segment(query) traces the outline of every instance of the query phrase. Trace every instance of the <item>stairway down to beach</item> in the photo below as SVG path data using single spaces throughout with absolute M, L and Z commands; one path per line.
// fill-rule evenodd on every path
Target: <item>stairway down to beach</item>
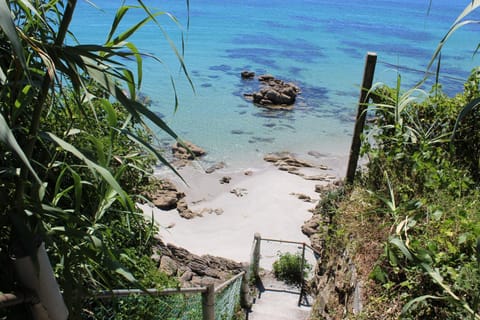
M 273 319 L 278 320 L 306 320 L 309 318 L 311 307 L 310 308 L 311 298 L 309 297 L 302 297 L 302 302 L 300 307 L 298 303 L 300 295 L 300 289 L 294 286 L 288 285 L 281 281 L 276 280 L 271 273 L 265 273 L 257 284 L 258 294 L 255 298 L 251 311 L 248 316 L 248 320 L 269 320 Z

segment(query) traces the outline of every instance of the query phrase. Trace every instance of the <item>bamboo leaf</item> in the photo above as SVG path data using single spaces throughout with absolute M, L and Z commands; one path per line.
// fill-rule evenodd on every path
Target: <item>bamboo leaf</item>
M 81 208 L 82 200 L 82 192 L 83 194 L 82 181 L 80 175 L 75 171 L 71 168 L 69 170 L 71 173 L 74 183 L 75 204 L 74 211 L 75 209 L 75 213 L 79 213 Z
M 116 113 L 111 103 L 106 99 L 100 99 L 100 104 L 107 114 L 107 119 L 109 126 L 113 127 L 117 126 L 118 118 Z
M 453 131 L 452 135 L 452 139 L 453 139 L 456 132 L 460 123 L 466 115 L 472 111 L 472 110 L 480 105 L 480 98 L 476 98 L 470 102 L 465 106 L 463 108 L 459 114 L 456 121 Z
M 160 15 L 167 14 L 163 12 L 156 12 L 145 18 L 116 37 L 108 42 L 107 41 L 107 46 L 115 45 L 120 43 L 126 40 L 136 32 L 143 26 L 154 18 Z
M 413 261 L 413 257 L 410 252 L 401 239 L 397 237 L 394 237 L 390 239 L 389 242 L 397 247 L 403 254 L 408 260 Z
M 128 6 L 121 6 L 117 11 L 114 19 L 112 23 L 112 26 L 110 30 L 109 34 L 107 38 L 107 42 L 110 42 L 115 32 L 127 11 L 128 11 L 130 7 Z
M 472 24 L 479 24 L 480 22 L 480 21 L 472 20 L 467 20 L 465 21 L 460 21 L 453 24 L 452 26 L 442 39 L 434 52 L 433 56 L 428 64 L 426 69 L 428 73 L 430 70 L 435 61 L 439 55 L 443 47 L 446 42 L 452 35 L 455 31 L 465 25 Z M 422 83 L 426 78 L 429 75 L 427 74 L 423 80 L 422 79 Z M 475 2 L 480 2 L 480 0 L 478 1 Z
M 153 154 L 165 165 L 173 171 L 182 181 L 186 183 L 186 182 L 180 174 L 156 149 L 152 147 L 152 145 L 148 143 L 136 135 L 129 131 L 122 128 L 121 132 L 131 138 L 131 139 L 144 147 Z
M 14 50 L 15 54 L 17 57 L 24 70 L 27 70 L 27 65 L 22 45 L 19 37 L 16 31 L 16 28 L 12 16 L 11 12 L 6 0 L 0 0 L 0 27 L 4 32 L 7 37 L 10 41 Z
M 153 112 L 146 107 L 142 104 L 127 97 L 122 89 L 118 87 L 108 74 L 101 70 L 91 66 L 90 63 L 86 63 L 86 69 L 88 73 L 92 78 L 106 90 L 123 105 L 132 116 L 138 120 L 140 119 L 140 115 L 144 115 L 157 126 L 173 138 L 177 140 L 178 136 L 168 125 Z
M 441 297 L 430 295 L 424 295 L 413 299 L 406 303 L 402 309 L 401 314 L 404 315 L 415 305 L 421 302 L 426 301 L 429 299 L 438 300 L 443 300 L 447 299 L 445 297 Z
M 39 185 L 43 184 L 42 183 L 36 172 L 31 165 L 22 148 L 21 148 L 2 114 L 0 112 L 0 141 L 9 147 L 20 159 L 32 174 Z
M 105 181 L 116 191 L 123 200 L 125 200 L 126 196 L 124 191 L 110 172 L 105 168 L 97 164 L 89 159 L 75 147 L 52 133 L 46 132 L 44 135 L 68 152 L 69 152 L 81 160 L 86 164 L 89 169 L 100 174 Z
M 155 17 L 154 15 L 148 7 L 144 4 L 142 0 L 137 0 L 145 11 L 152 19 L 158 27 L 174 52 L 177 58 L 180 63 L 182 69 L 193 90 L 195 91 L 194 88 L 193 82 L 191 79 L 186 67 L 183 57 L 183 55 L 179 53 L 174 43 L 168 35 L 168 34 Z M 176 18 L 170 14 L 168 13 L 164 13 L 173 21 L 178 25 L 178 22 Z
M 136 46 L 132 43 L 126 43 L 125 45 L 129 48 L 134 55 L 135 59 L 136 59 L 137 71 L 137 77 L 138 79 L 137 84 L 137 88 L 140 89 L 142 83 L 143 75 L 143 60 L 139 51 Z
M 459 15 L 453 24 L 455 25 L 456 24 L 461 20 L 471 13 L 480 6 L 480 0 L 472 0 L 470 4 L 466 6 L 462 13 Z

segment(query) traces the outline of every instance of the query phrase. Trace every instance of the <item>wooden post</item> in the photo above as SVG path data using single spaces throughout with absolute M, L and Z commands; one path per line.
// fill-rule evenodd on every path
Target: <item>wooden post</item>
M 245 272 L 242 277 L 242 280 L 240 292 L 240 305 L 247 313 L 251 310 L 252 306 L 252 302 L 250 298 L 250 292 L 249 288 L 248 281 L 247 273 Z
M 260 250 L 261 236 L 259 233 L 255 233 L 254 238 L 254 243 L 253 258 L 252 265 L 253 263 L 252 270 L 253 276 L 256 279 L 260 278 L 259 277 Z
M 365 66 L 362 85 L 360 95 L 354 131 L 351 147 L 346 177 L 346 181 L 349 185 L 353 183 L 358 162 L 361 143 L 360 136 L 363 131 L 365 122 L 368 99 L 368 92 L 372 86 L 377 58 L 376 53 L 368 52 L 366 58 Z
M 215 320 L 215 291 L 214 284 L 212 283 L 206 286 L 207 290 L 206 291 L 202 293 L 202 308 L 203 320 Z
M 305 243 L 303 243 L 302 250 L 302 256 L 300 272 L 301 272 L 301 276 L 300 293 L 298 303 L 298 307 L 302 306 L 301 305 L 302 298 L 304 294 L 304 277 L 305 259 Z

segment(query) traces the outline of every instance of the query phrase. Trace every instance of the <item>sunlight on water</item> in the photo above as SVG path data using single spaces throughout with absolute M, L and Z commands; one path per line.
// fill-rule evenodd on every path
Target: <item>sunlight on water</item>
M 379 55 L 375 80 L 394 85 L 398 68 L 402 75 L 403 87 L 407 88 L 420 80 L 436 45 L 465 4 L 452 3 L 448 1 L 434 1 L 428 13 L 428 1 L 372 1 L 358 0 L 342 3 L 323 0 L 300 0 L 286 3 L 282 0 L 274 0 L 266 2 L 237 0 L 221 2 L 210 0 L 190 1 L 190 27 L 186 30 L 186 1 L 145 1 L 155 7 L 172 12 L 177 17 L 185 32 L 185 62 L 195 88 L 195 94 L 182 73 L 174 54 L 156 25 L 148 25 L 133 39 L 139 48 L 162 59 L 163 65 L 150 58 L 145 59 L 143 93 L 151 98 L 153 109 L 185 139 L 193 142 L 208 151 L 207 161 L 215 162 L 224 161 L 233 165 L 258 162 L 266 152 L 287 150 L 300 153 L 311 151 L 334 155 L 344 155 L 348 153 L 365 57 L 369 50 Z M 243 94 L 253 92 L 258 86 L 256 80 L 247 81 L 240 78 L 241 70 L 252 70 L 258 74 L 269 73 L 280 79 L 295 83 L 303 89 L 293 111 L 269 111 L 256 107 L 244 99 Z M 475 46 L 470 40 L 476 28 L 466 28 L 452 38 L 442 57 L 442 69 L 447 77 L 441 78 L 445 91 L 451 95 L 462 88 L 462 82 L 478 61 L 472 57 Z M 82 43 L 105 40 L 118 1 L 94 1 L 102 10 L 95 9 L 83 1 L 73 20 L 74 32 Z M 180 33 L 177 26 L 164 16 L 158 19 L 180 49 L 181 45 Z M 174 95 L 170 80 L 170 74 L 175 81 L 180 104 L 178 111 L 174 112 Z M 127 14 L 127 24 L 143 17 L 140 10 Z M 166 145 L 172 143 L 159 134 L 159 140 Z

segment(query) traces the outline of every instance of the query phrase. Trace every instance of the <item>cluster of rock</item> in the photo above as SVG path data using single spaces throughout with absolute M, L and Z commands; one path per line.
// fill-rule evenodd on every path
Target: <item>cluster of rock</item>
M 277 153 L 271 153 L 264 156 L 264 160 L 268 162 L 273 163 L 279 170 L 287 172 L 301 177 L 307 180 L 326 181 L 330 181 L 336 178 L 334 175 L 307 175 L 303 173 L 300 169 L 305 168 L 314 168 L 322 170 L 328 170 L 329 168 L 324 165 L 317 165 L 298 159 L 292 154 L 288 152 L 279 152 Z
M 244 97 L 249 100 L 253 101 L 253 103 L 259 106 L 271 109 L 291 110 L 295 102 L 297 95 L 301 93 L 300 88 L 295 84 L 277 79 L 274 76 L 267 74 L 257 77 L 261 84 L 260 90 L 256 92 L 244 94 Z M 256 75 L 250 71 L 243 71 L 241 75 L 243 79 L 251 79 Z
M 213 214 L 220 215 L 224 213 L 223 209 L 219 208 L 214 209 L 210 208 L 204 208 L 199 211 L 194 211 L 189 208 L 185 197 L 185 193 L 178 190 L 176 186 L 170 181 L 166 179 L 151 182 L 154 187 L 155 191 L 147 192 L 144 195 L 156 208 L 167 211 L 176 209 L 181 217 L 187 219 L 191 219 L 197 217 L 201 217 L 207 214 Z M 223 179 L 230 181 L 230 177 L 223 177 Z M 227 181 L 222 183 L 228 183 Z
M 205 150 L 189 141 L 183 141 L 182 143 L 176 142 L 171 148 L 172 154 L 175 159 L 174 164 L 177 167 L 184 167 L 190 163 L 190 162 L 207 154 Z M 214 164 L 206 169 L 205 172 L 209 174 L 217 170 L 221 169 L 225 167 L 225 162 L 220 162 Z
M 244 270 L 245 266 L 240 263 L 224 258 L 207 255 L 199 256 L 191 253 L 187 250 L 171 244 L 164 244 L 162 240 L 157 238 L 157 244 L 154 248 L 153 260 L 158 264 L 159 270 L 170 276 L 177 277 L 180 282 L 180 287 L 192 287 L 205 286 L 211 283 L 218 285 Z
M 190 142 L 186 141 L 181 143 L 177 142 L 172 146 L 171 150 L 174 157 L 176 159 L 175 164 L 178 167 L 183 167 L 187 165 L 191 161 L 206 154 L 206 151 Z
M 175 185 L 170 181 L 166 179 L 162 179 L 151 183 L 155 187 L 155 191 L 145 193 L 145 195 L 151 202 L 154 206 L 162 210 L 170 210 L 177 209 L 180 216 L 184 218 L 189 219 L 193 218 L 199 215 L 198 213 L 194 212 L 188 208 L 187 202 L 185 198 L 185 193 L 179 191 Z

